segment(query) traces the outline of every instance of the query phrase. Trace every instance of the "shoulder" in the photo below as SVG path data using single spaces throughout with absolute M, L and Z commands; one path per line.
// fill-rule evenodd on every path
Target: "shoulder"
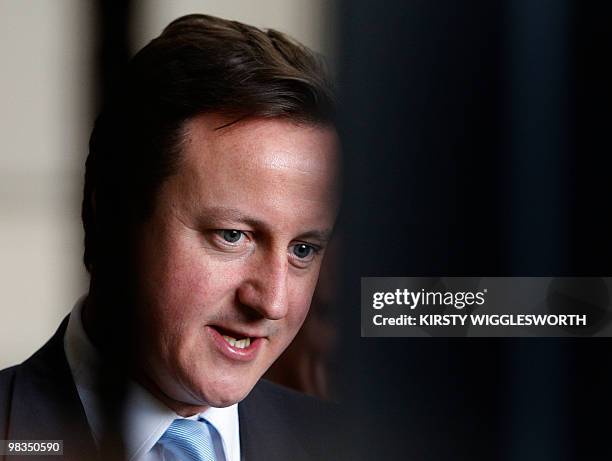
M 0 402 L 3 402 L 3 397 L 9 394 L 12 387 L 12 382 L 13 384 L 15 374 L 17 370 L 18 366 L 14 366 L 1 370 L 0 371 Z
M 267 459 L 286 459 L 290 456 L 292 460 L 342 459 L 343 420 L 339 405 L 314 398 L 261 379 L 247 397 L 239 406 L 239 414 L 241 411 L 241 439 L 245 431 L 249 435 L 249 439 L 260 452 L 268 452 Z M 254 459 L 260 459 L 256 456 L 250 457 Z
M 35 414 L 39 401 L 35 397 L 39 396 L 35 393 L 31 393 L 38 387 L 48 387 L 49 383 L 50 370 L 55 370 L 59 368 L 55 360 L 47 353 L 51 340 L 21 364 L 0 370 L 0 439 L 5 439 L 16 430 L 27 429 L 29 417 Z M 25 424 L 21 424 L 21 420 L 25 420 Z
M 0 439 L 33 440 L 64 440 L 64 454 L 63 459 L 70 460 L 82 459 L 82 453 L 87 450 L 91 451 L 94 446 L 85 414 L 81 404 L 63 348 L 63 338 L 67 322 L 67 318 L 60 326 L 52 338 L 29 358 L 20 365 L 0 371 Z M 46 424 L 35 424 L 43 420 Z
M 14 382 L 16 373 L 18 366 L 14 366 L 0 371 L 0 439 L 6 439 L 7 437 L 8 423 Z
M 315 418 L 331 417 L 340 415 L 340 410 L 339 405 L 313 397 L 273 383 L 262 379 L 258 383 L 251 392 L 250 397 L 266 406 L 273 406 L 277 409 L 281 410 L 283 417 L 305 421 L 308 416 Z

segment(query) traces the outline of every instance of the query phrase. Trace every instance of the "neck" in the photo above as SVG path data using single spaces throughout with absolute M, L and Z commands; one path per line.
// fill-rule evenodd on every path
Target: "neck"
M 97 331 L 94 327 L 96 323 L 95 316 L 95 311 L 94 302 L 92 296 L 88 296 L 85 301 L 83 307 L 81 314 L 81 321 L 85 332 L 88 338 L 95 347 L 99 348 L 100 344 Z
M 183 402 L 174 399 L 170 397 L 160 389 L 160 387 L 147 375 L 143 372 L 140 372 L 133 376 L 133 378 L 159 401 L 177 414 L 183 417 L 189 417 L 201 413 L 210 407 L 206 405 L 196 405 Z

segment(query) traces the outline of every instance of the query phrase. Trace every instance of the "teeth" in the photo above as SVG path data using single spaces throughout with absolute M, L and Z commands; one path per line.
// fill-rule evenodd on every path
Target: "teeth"
M 233 347 L 240 348 L 238 349 L 243 349 L 249 346 L 251 342 L 250 338 L 246 338 L 239 340 L 236 339 L 232 337 L 223 334 L 223 338 Z
M 232 346 L 235 346 L 237 340 L 235 338 L 224 335 L 223 334 L 223 338 Z

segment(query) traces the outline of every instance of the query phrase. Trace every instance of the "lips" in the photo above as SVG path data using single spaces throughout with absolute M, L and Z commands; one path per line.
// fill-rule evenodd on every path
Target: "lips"
M 264 338 L 253 334 L 254 333 L 241 332 L 214 325 L 206 327 L 213 340 L 213 342 L 219 351 L 226 357 L 233 360 L 241 361 L 241 362 L 254 360 L 256 357 Z

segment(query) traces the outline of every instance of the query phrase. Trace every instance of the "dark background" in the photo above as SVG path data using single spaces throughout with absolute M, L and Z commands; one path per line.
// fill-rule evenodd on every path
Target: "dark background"
M 343 282 L 341 287 L 344 373 L 340 385 L 355 422 L 355 441 L 363 459 L 403 459 L 588 460 L 611 459 L 610 440 L 612 343 L 608 338 L 546 339 L 475 339 L 359 338 L 360 276 L 612 276 L 610 209 L 610 133 L 612 8 L 608 2 L 552 1 L 383 1 L 345 0 L 339 8 L 341 46 L 339 80 L 342 109 L 341 126 L 345 155 L 345 196 L 342 220 Z

